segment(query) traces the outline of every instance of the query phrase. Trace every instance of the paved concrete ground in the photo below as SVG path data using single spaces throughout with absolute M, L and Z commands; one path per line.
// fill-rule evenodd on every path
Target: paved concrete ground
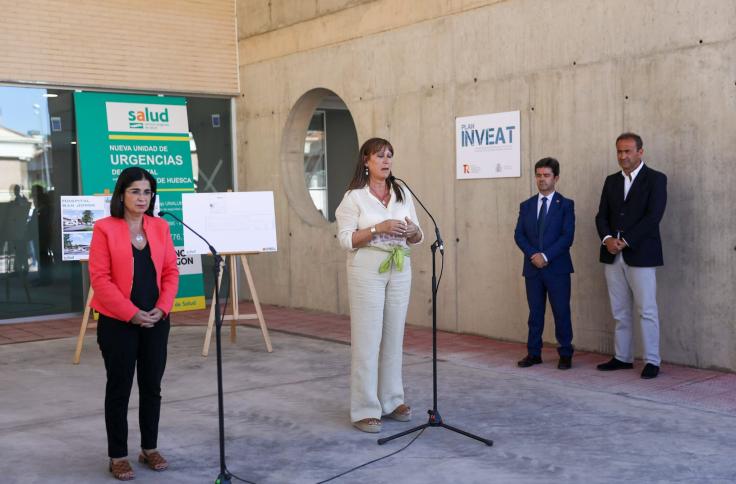
M 452 351 L 439 364 L 440 411 L 447 423 L 495 440 L 492 448 L 443 429 L 430 428 L 405 451 L 331 482 L 360 483 L 695 482 L 736 482 L 735 448 L 736 412 L 716 400 L 680 401 L 672 393 L 652 391 L 654 384 L 673 386 L 665 377 L 649 382 L 638 379 L 638 372 L 624 371 L 605 376 L 587 366 L 583 354 L 568 373 L 556 370 L 548 353 L 545 365 L 527 369 L 516 368 L 512 359 L 483 359 L 478 353 Z M 403 447 L 409 437 L 378 447 L 373 436 L 353 430 L 347 418 L 349 347 L 343 343 L 272 331 L 274 353 L 266 354 L 259 330 L 241 327 L 237 344 L 225 343 L 226 432 L 229 469 L 242 477 L 258 483 L 314 483 Z M 92 334 L 87 337 L 80 366 L 69 364 L 74 342 L 72 338 L 0 345 L 0 474 L 3 482 L 114 482 L 107 471 L 103 414 L 104 368 Z M 209 358 L 200 357 L 203 327 L 173 327 L 166 377 L 159 444 L 173 467 L 160 475 L 136 465 L 137 482 L 186 483 L 211 483 L 218 473 L 217 418 L 214 350 Z M 389 435 L 426 420 L 424 410 L 431 406 L 431 361 L 425 351 L 412 352 L 410 343 L 405 361 L 406 396 L 416 411 L 413 423 L 386 422 L 383 435 Z M 137 394 L 132 396 L 129 447 L 135 453 L 139 436 L 136 422 Z M 522 346 L 508 344 L 516 353 Z M 700 370 L 681 369 L 681 374 Z

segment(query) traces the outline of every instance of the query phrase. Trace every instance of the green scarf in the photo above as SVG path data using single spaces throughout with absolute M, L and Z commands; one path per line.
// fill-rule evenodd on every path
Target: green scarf
M 389 253 L 388 257 L 380 264 L 378 271 L 380 273 L 384 273 L 389 271 L 394 264 L 398 271 L 403 271 L 404 262 L 404 258 L 410 256 L 410 249 L 399 246 L 395 246 L 390 249 L 386 249 L 378 247 L 370 246 L 368 248 L 378 250 Z

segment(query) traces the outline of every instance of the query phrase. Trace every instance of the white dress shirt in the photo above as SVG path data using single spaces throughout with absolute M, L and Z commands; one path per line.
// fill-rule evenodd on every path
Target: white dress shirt
M 628 176 L 622 169 L 621 174 L 624 178 L 624 201 L 627 197 L 630 189 L 639 173 L 644 165 L 644 161 L 641 161 L 638 167 L 634 170 Z M 613 235 L 606 235 L 602 240 L 603 245 L 607 239 L 613 237 Z M 622 240 L 628 245 L 628 243 L 622 236 Z
M 542 205 L 542 199 L 545 198 L 547 199 L 547 212 L 544 214 L 547 214 L 549 210 L 551 202 L 553 197 L 556 192 L 554 191 L 547 195 L 544 195 L 540 193 L 538 194 L 537 213 L 537 220 L 539 217 L 540 212 Z
M 630 176 L 627 176 L 623 170 L 621 173 L 624 178 L 624 200 L 628 195 L 629 191 L 634 182 L 634 181 L 644 164 L 643 160 L 636 169 L 630 173 Z
M 338 239 L 343 248 L 351 251 L 358 250 L 352 246 L 353 232 L 374 226 L 388 219 L 395 219 L 405 221 L 406 216 L 419 227 L 420 236 L 419 244 L 423 239 L 423 233 L 419 225 L 413 200 L 409 191 L 405 189 L 403 202 L 397 202 L 393 188 L 387 207 L 371 193 L 367 184 L 364 188 L 347 191 L 342 201 L 335 212 L 338 225 Z M 383 249 L 390 249 L 396 246 L 408 247 L 406 237 L 399 237 L 388 234 L 373 234 L 372 240 L 366 245 Z

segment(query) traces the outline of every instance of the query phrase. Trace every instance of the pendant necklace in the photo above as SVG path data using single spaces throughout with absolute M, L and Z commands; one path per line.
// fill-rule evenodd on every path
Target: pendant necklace
M 369 188 L 371 192 L 381 203 L 386 208 L 390 200 L 390 192 L 388 189 L 386 193 L 385 193 L 383 197 L 379 196 L 377 192 L 371 187 L 369 185 Z
M 140 243 L 144 242 L 145 239 L 143 229 L 142 231 L 142 226 L 141 229 L 138 233 L 137 232 L 134 236 L 134 238 L 135 242 Z M 130 226 L 129 229 L 132 229 Z

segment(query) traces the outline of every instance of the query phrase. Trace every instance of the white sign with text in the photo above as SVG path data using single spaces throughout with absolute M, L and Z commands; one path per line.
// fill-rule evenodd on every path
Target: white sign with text
M 456 179 L 462 179 L 521 177 L 521 152 L 520 111 L 507 112 L 461 117 L 456 118 Z
M 184 222 L 207 239 L 219 253 L 276 252 L 277 246 L 275 212 L 273 191 L 255 192 L 188 193 L 182 194 L 182 210 Z M 185 229 L 184 234 L 184 246 L 187 254 L 210 254 L 209 249 L 205 243 L 190 231 Z

